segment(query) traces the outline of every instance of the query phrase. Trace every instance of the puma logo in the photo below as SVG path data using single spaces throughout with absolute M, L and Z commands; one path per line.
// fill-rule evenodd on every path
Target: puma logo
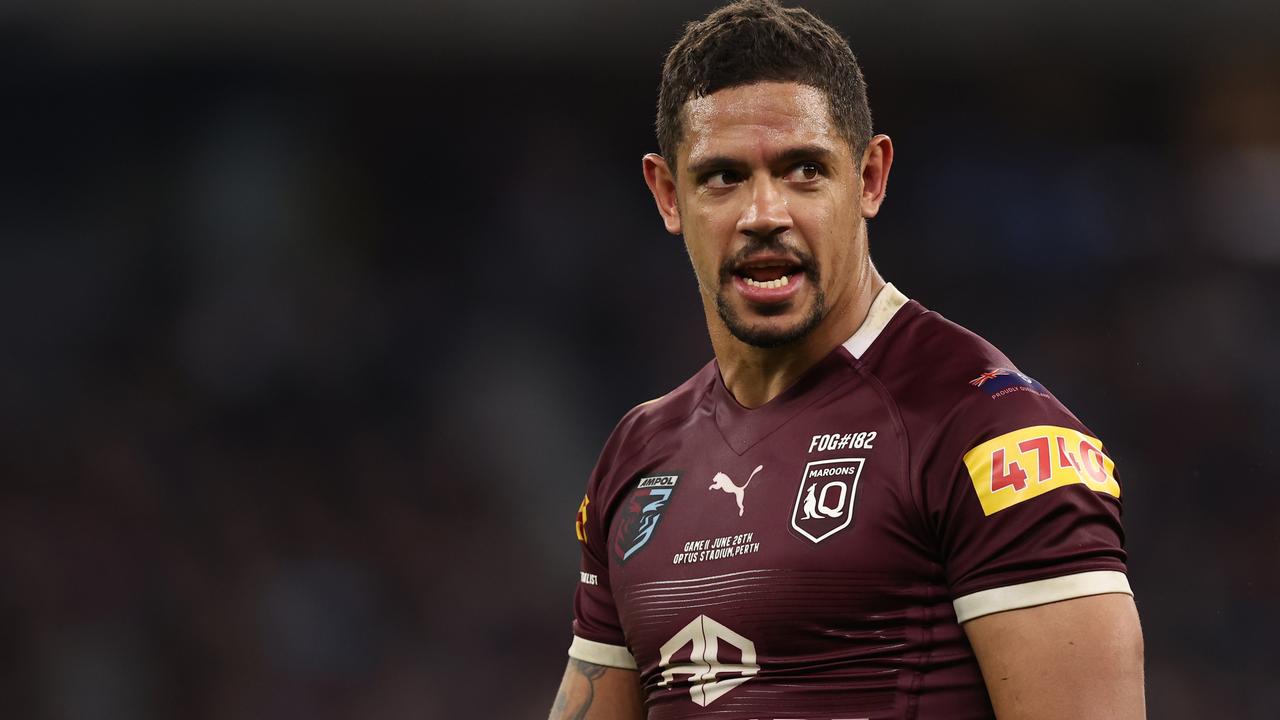
M 740 487 L 735 484 L 730 477 L 723 473 L 717 473 L 714 477 L 712 483 L 709 487 L 710 490 L 721 490 L 734 495 L 739 512 L 740 518 L 744 512 L 744 497 L 746 489 L 756 474 L 762 470 L 763 466 L 759 464 L 751 474 L 746 482 Z

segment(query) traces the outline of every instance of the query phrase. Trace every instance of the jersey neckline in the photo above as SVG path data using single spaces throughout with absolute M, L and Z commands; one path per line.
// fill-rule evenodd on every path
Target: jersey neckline
M 848 340 L 835 348 L 801 375 L 794 383 L 767 403 L 757 408 L 747 408 L 741 405 L 726 388 L 717 361 L 713 360 L 712 387 L 709 394 L 715 423 L 726 442 L 735 453 L 742 454 L 800 412 L 819 400 L 849 378 L 838 370 L 851 367 L 850 357 L 856 364 L 883 334 L 889 324 L 910 300 L 891 283 L 887 283 L 876 296 L 863 323 Z

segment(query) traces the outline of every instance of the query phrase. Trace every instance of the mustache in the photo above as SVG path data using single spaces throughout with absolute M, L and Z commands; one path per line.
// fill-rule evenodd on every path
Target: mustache
M 780 254 L 787 256 L 793 260 L 800 270 L 816 281 L 818 274 L 817 263 L 812 255 L 801 248 L 792 246 L 784 241 L 774 238 L 765 239 L 753 239 L 724 261 L 720 268 L 720 278 L 722 282 L 728 282 L 735 273 L 736 268 L 749 260 L 752 256 L 763 253 Z

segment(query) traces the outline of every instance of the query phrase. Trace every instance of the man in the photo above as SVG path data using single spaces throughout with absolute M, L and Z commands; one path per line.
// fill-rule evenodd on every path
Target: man
M 671 720 L 689 718 L 1143 718 L 1142 636 L 1125 571 L 1115 466 L 1098 439 L 1039 384 L 986 342 L 911 301 L 880 277 L 869 257 L 866 222 L 880 211 L 893 158 L 891 139 L 872 133 L 863 79 L 849 46 L 835 31 L 801 9 L 782 9 L 769 0 L 743 0 L 689 26 L 664 65 L 656 125 L 662 155 L 646 155 L 643 172 L 668 232 L 683 235 L 700 289 L 715 359 L 681 387 L 628 413 L 604 448 L 576 518 L 583 554 L 569 663 L 551 717 Z

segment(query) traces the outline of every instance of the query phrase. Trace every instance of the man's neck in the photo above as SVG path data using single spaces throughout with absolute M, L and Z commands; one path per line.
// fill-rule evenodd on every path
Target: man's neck
M 748 408 L 763 406 L 792 385 L 802 375 L 855 333 L 865 320 L 873 302 L 886 283 L 873 267 L 853 291 L 849 300 L 832 309 L 813 331 L 795 343 L 777 348 L 760 348 L 749 345 L 733 337 L 713 313 L 708 313 L 708 321 L 716 323 L 711 339 L 722 379 L 726 388 L 741 405 Z

